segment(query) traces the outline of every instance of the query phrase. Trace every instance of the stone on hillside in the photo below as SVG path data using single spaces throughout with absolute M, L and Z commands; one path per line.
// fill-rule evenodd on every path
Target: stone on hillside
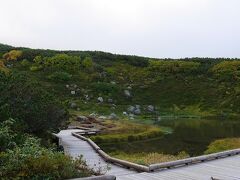
M 134 114 L 129 114 L 129 116 L 130 120 L 134 120 Z
M 71 87 L 67 84 L 66 87 L 67 88 Z
M 136 109 L 140 109 L 142 107 L 139 105 L 135 105 Z
M 71 103 L 70 104 L 70 108 L 74 109 L 77 108 L 77 104 L 73 102 Z
M 127 110 L 128 112 L 133 113 L 135 109 L 135 107 L 133 106 L 129 106 Z
M 97 117 L 97 113 L 92 113 L 88 116 L 93 118 Z
M 81 122 L 87 121 L 89 119 L 85 116 L 77 116 L 77 120 Z
M 136 115 L 140 115 L 141 114 L 141 110 L 138 108 L 137 107 L 134 111 L 135 116 Z
M 115 81 L 111 81 L 111 84 L 115 85 L 117 83 Z
M 132 87 L 130 86 L 127 87 L 128 90 L 132 90 Z
M 148 107 L 147 105 L 147 110 L 150 112 L 154 112 L 155 109 L 153 105 L 149 105 Z
M 113 103 L 113 99 L 109 98 L 108 101 L 108 103 Z
M 76 91 L 71 91 L 71 94 L 74 95 L 76 94 Z
M 103 103 L 103 101 L 104 101 L 102 97 L 99 97 L 97 98 L 98 102 Z
M 129 114 L 127 112 L 123 112 L 123 115 L 127 116 Z
M 98 119 L 103 120 L 107 119 L 107 117 L 105 116 L 99 116 Z
M 131 94 L 129 90 L 124 90 L 124 95 L 129 98 L 130 96 L 131 98 Z
M 111 113 L 109 117 L 107 117 L 111 120 L 117 120 L 118 118 L 118 117 L 115 113 Z
M 77 108 L 77 111 L 80 111 L 80 108 Z

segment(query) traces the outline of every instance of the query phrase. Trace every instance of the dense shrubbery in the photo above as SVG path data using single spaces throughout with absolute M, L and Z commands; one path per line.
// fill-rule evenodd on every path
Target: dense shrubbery
M 72 75 L 66 72 L 55 72 L 47 77 L 49 78 L 49 79 L 54 81 L 59 82 L 69 81 L 71 79 Z
M 3 57 L 6 61 L 15 61 L 19 59 L 22 55 L 22 51 L 18 50 L 11 50 L 11 51 L 4 54 Z
M 68 113 L 61 104 L 55 97 L 44 90 L 41 85 L 34 81 L 26 75 L 22 74 L 14 74 L 6 75 L 2 73 L 0 76 L 0 88 L 1 92 L 0 101 L 0 117 L 1 121 L 5 120 L 9 118 L 13 118 L 23 121 L 26 131 L 26 132 L 38 134 L 39 135 L 50 130 L 55 130 L 61 127 L 65 122 L 68 118 Z
M 149 68 L 149 71 L 168 74 L 185 73 L 191 73 L 199 69 L 200 63 L 196 62 L 177 61 L 151 61 L 148 70 Z
M 224 61 L 217 64 L 213 67 L 211 71 L 213 72 L 215 76 L 221 80 L 230 80 L 234 81 L 235 80 L 239 80 L 240 78 L 240 61 Z

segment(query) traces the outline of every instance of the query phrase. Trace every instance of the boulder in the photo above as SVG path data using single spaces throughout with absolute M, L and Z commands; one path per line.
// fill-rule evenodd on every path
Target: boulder
M 71 94 L 74 95 L 76 94 L 76 91 L 71 91 Z
M 136 110 L 137 109 L 140 109 L 142 107 L 139 105 L 135 105 Z
M 67 88 L 71 87 L 67 84 L 66 87 Z
M 147 107 L 147 111 L 152 112 L 154 112 L 155 109 L 153 105 L 148 105 Z
M 123 112 L 123 115 L 127 116 L 129 114 L 127 112 Z
M 134 120 L 134 114 L 129 114 L 129 116 L 130 120 Z
M 97 99 L 99 103 L 103 103 L 103 101 L 104 101 L 102 97 L 98 97 Z
M 73 102 L 71 103 L 70 104 L 70 108 L 74 109 L 77 108 L 77 104 Z
M 88 116 L 93 118 L 97 117 L 97 113 L 92 113 Z
M 129 98 L 130 96 L 131 98 L 131 94 L 129 90 L 124 90 L 124 95 Z
M 117 120 L 118 118 L 118 117 L 115 113 L 111 113 L 108 118 L 111 120 Z
M 88 120 L 89 119 L 85 116 L 77 116 L 77 121 L 84 122 Z
M 138 108 L 137 107 L 134 111 L 135 116 L 136 115 L 140 115 L 141 114 L 141 110 Z
M 107 101 L 109 102 L 107 103 L 113 103 L 113 99 L 109 98 Z
M 133 106 L 129 106 L 127 110 L 128 112 L 133 113 L 135 109 L 135 107 Z
M 103 120 L 107 119 L 107 117 L 105 116 L 99 116 L 98 119 Z

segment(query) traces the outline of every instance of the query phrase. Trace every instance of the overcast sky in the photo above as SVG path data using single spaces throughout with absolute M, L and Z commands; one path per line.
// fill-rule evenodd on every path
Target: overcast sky
M 170 57 L 174 58 L 181 57 L 240 57 L 240 0 L 0 0 L 0 43 L 4 43 L 16 46 L 25 46 L 35 48 L 53 49 L 90 50 L 100 50 L 114 53 L 127 54 L 156 57 Z

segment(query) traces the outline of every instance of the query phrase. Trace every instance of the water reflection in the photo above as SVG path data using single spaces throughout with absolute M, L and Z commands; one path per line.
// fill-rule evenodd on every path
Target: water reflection
M 218 120 L 196 119 L 175 119 L 173 120 L 163 120 L 156 125 L 161 126 L 170 127 L 173 129 L 173 133 L 165 135 L 164 137 L 159 138 L 142 142 L 123 143 L 117 144 L 102 144 L 101 147 L 106 151 L 110 152 L 118 150 L 123 151 L 130 153 L 141 152 L 160 152 L 167 153 L 176 154 L 181 151 L 185 151 L 192 156 L 199 155 L 203 154 L 209 144 L 210 143 L 215 140 L 218 139 L 230 137 L 240 137 L 240 121 L 236 120 Z

